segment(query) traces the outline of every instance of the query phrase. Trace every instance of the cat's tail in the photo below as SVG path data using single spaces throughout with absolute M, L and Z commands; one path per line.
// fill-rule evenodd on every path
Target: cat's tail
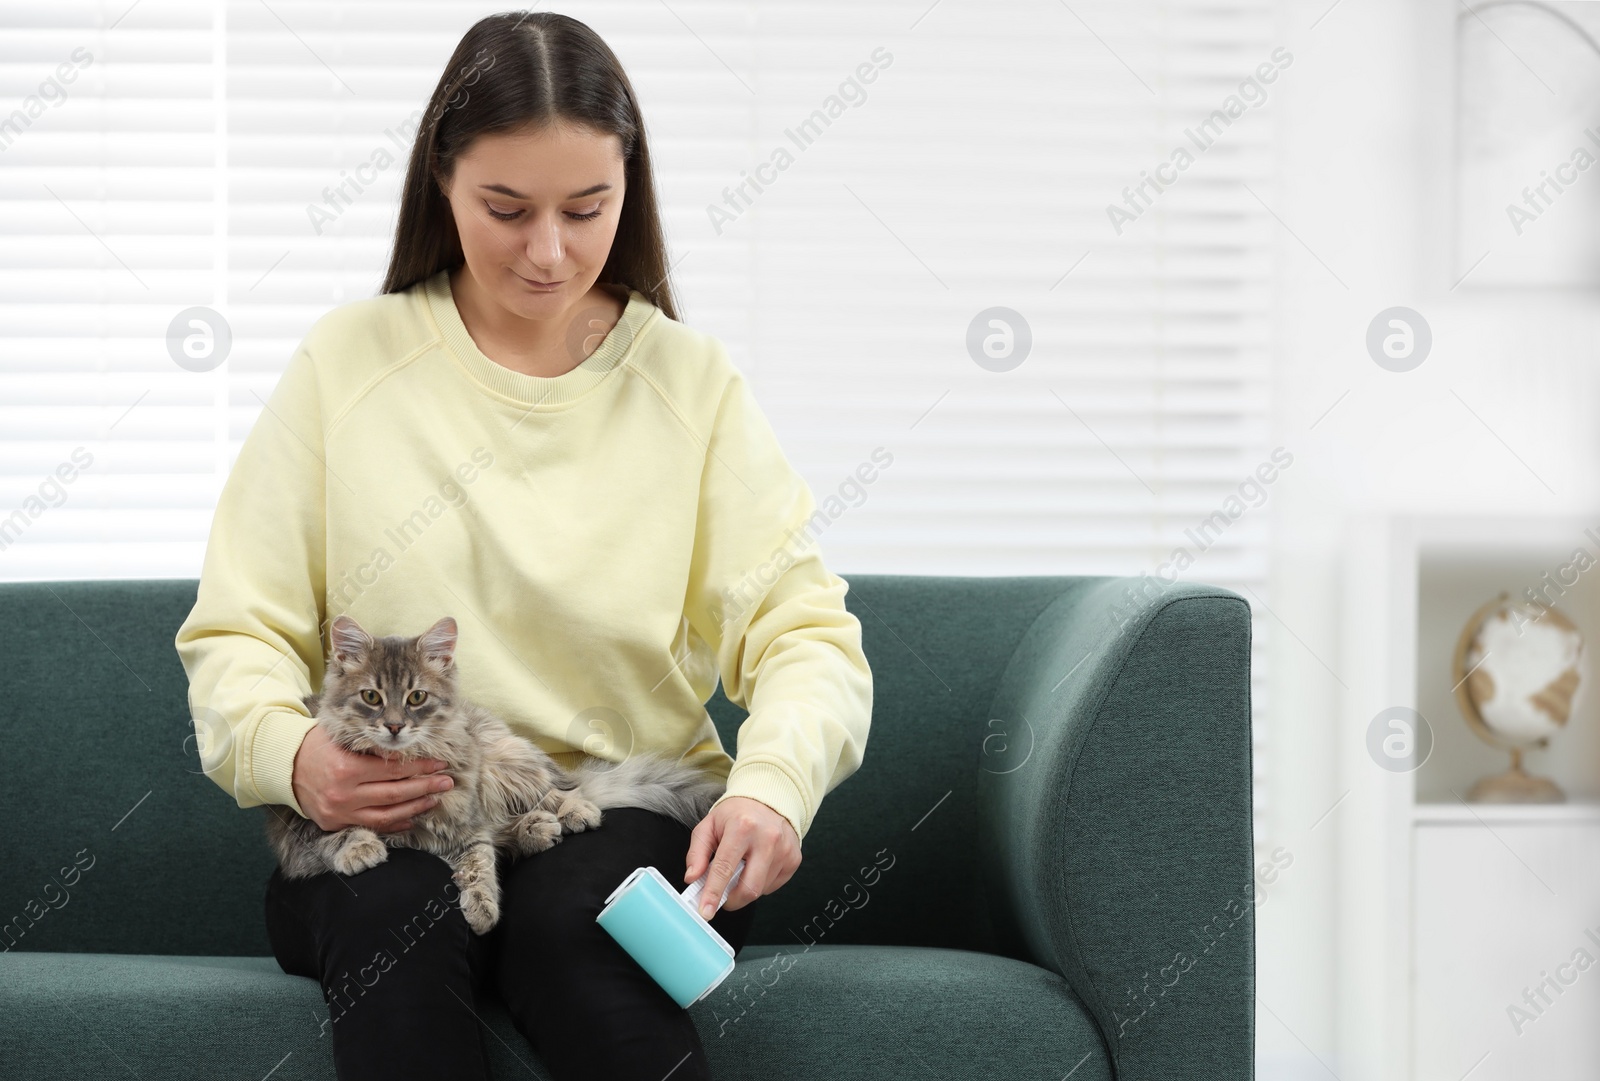
M 639 753 L 615 763 L 596 758 L 586 758 L 570 772 L 577 782 L 577 793 L 603 810 L 624 807 L 638 807 L 666 815 L 693 829 L 705 817 L 711 806 L 727 789 L 724 779 L 689 766 L 679 760 L 652 753 Z

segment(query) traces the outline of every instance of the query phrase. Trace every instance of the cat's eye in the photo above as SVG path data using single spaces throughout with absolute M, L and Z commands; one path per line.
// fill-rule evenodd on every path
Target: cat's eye
M 418 689 L 412 691 L 408 696 L 407 700 L 408 704 L 414 707 L 419 706 L 427 699 L 427 692 L 423 690 Z
M 360 696 L 365 703 L 376 706 L 381 704 L 382 698 L 379 692 L 373 689 L 367 688 L 360 691 Z

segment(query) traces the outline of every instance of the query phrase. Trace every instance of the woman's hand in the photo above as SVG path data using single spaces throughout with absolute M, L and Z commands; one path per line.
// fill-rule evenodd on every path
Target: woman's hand
M 717 901 L 742 858 L 747 864 L 723 907 L 733 911 L 783 886 L 801 863 L 801 842 L 791 823 L 780 813 L 756 799 L 735 796 L 718 803 L 694 829 L 687 857 L 686 884 L 706 874 L 708 863 L 711 871 L 700 895 L 700 913 L 708 920 L 714 915 Z
M 332 741 L 320 724 L 310 729 L 296 753 L 292 776 L 292 792 L 309 819 L 326 832 L 352 826 L 364 826 L 381 833 L 410 829 L 412 816 L 437 805 L 436 793 L 454 786 L 451 777 L 439 773 L 447 764 L 437 759 L 414 759 L 410 761 L 350 752 Z

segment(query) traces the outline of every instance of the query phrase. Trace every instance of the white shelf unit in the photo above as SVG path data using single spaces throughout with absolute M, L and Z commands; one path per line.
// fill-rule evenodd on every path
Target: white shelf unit
M 1589 805 L 1509 809 L 1475 816 L 1465 808 L 1418 809 L 1413 832 L 1411 939 L 1413 1051 L 1411 1077 L 1422 1081 L 1566 1081 L 1600 1076 L 1600 951 L 1600 807 Z
M 1570 801 L 1552 805 L 1465 804 L 1454 796 L 1479 777 L 1505 769 L 1510 758 L 1476 739 L 1454 708 L 1447 663 L 1441 671 L 1439 649 L 1480 604 L 1527 573 L 1564 562 L 1581 545 L 1600 556 L 1587 531 L 1600 532 L 1599 511 L 1567 517 L 1370 516 L 1352 519 L 1346 536 L 1340 667 L 1350 682 L 1340 708 L 1339 788 L 1349 790 L 1337 819 L 1337 1057 L 1330 1065 L 1342 1076 L 1380 1081 L 1591 1081 L 1600 1071 L 1600 940 L 1600 879 L 1600 696 L 1591 667 L 1566 730 L 1526 760 L 1527 768 L 1558 780 Z M 1394 773 L 1378 768 L 1367 752 L 1366 732 L 1374 716 L 1393 705 L 1420 710 L 1433 728 L 1434 751 L 1416 772 Z M 1516 1027 L 1507 1009 L 1585 944 L 1597 963 L 1560 994 L 1532 1022 Z M 1584 631 L 1590 653 L 1600 647 L 1600 569 L 1597 565 L 1559 605 Z M 1498 586 L 1490 573 L 1473 586 L 1473 568 L 1514 571 Z
M 1413 811 L 1413 822 L 1418 825 L 1507 825 L 1600 823 L 1600 801 L 1585 800 L 1545 805 L 1520 805 L 1417 803 Z

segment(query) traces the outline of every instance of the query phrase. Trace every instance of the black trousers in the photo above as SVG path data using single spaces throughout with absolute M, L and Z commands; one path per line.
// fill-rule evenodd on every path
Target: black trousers
M 520 1031 L 558 1081 L 662 1081 L 711 1081 L 703 1047 L 689 1015 L 594 921 L 606 897 L 635 867 L 653 865 L 674 885 L 681 884 L 691 830 L 672 819 L 640 808 L 613 808 L 598 829 L 570 834 L 549 850 L 513 863 L 501 857 L 501 921 L 484 937 L 472 933 L 459 909 L 457 889 L 445 860 L 423 851 L 391 847 L 386 862 L 352 877 L 329 872 L 291 882 L 274 867 L 265 894 L 266 923 L 272 948 L 283 972 L 318 979 L 330 1015 L 322 1030 L 331 1038 L 337 1075 L 341 1080 L 411 1078 L 488 1079 L 480 996 L 488 990 L 498 994 Z M 710 922 L 737 952 L 742 948 L 758 901 L 737 910 L 720 909 Z

